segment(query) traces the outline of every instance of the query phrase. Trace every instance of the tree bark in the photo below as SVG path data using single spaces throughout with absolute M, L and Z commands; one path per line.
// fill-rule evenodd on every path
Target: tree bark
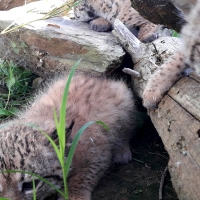
M 121 65 L 121 63 L 125 56 L 125 52 L 111 33 L 102 33 L 100 34 L 90 29 L 89 24 L 75 20 L 69 20 L 57 17 L 51 19 L 35 21 L 20 28 L 11 33 L 0 35 L 0 58 L 12 60 L 20 66 L 27 68 L 40 76 L 45 77 L 57 73 L 69 71 L 75 62 L 82 58 L 82 60 L 79 66 L 79 70 L 86 72 L 93 72 L 98 74 L 109 73 Z M 27 12 L 34 9 L 38 10 L 44 7 L 46 1 L 40 1 L 36 2 L 33 2 L 22 7 L 18 7 L 8 11 L 0 11 L 0 32 L 14 22 L 17 24 L 22 24 L 40 18 L 45 15 L 29 12 Z
M 143 17 L 156 24 L 162 24 L 167 26 L 168 28 L 176 30 L 179 33 L 182 27 L 185 23 L 185 21 L 183 18 L 183 16 L 180 10 L 179 10 L 172 4 L 170 0 L 131 0 L 133 8 L 137 10 Z
M 25 3 L 25 1 L 23 0 L 1 0 L 0 3 L 0 10 L 10 10 L 12 8 L 24 5 Z M 29 2 L 38 1 L 36 0 L 26 0 L 26 3 L 31 3 Z
M 157 110 L 153 111 L 149 111 L 149 115 L 163 142 L 166 150 L 167 150 L 170 157 L 170 160 L 168 165 L 174 187 L 180 200 L 195 200 L 200 199 L 200 147 L 200 88 L 200 78 L 193 74 L 182 78 L 173 86 L 160 103 Z M 113 33 L 116 36 L 118 40 L 130 54 L 134 63 L 134 70 L 140 72 L 141 78 L 133 78 L 133 86 L 138 96 L 142 98 L 142 94 L 145 87 L 146 83 L 156 69 L 166 61 L 168 57 L 178 50 L 181 43 L 181 39 L 172 37 L 160 38 L 149 44 L 143 44 L 129 32 L 123 24 L 116 20 Z

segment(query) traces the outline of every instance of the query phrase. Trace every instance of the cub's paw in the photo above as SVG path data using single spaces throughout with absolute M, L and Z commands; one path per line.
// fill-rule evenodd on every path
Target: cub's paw
M 112 26 L 110 22 L 103 18 L 98 18 L 96 19 L 95 19 L 91 21 L 90 20 L 90 25 L 91 29 L 96 31 L 99 32 L 107 32 L 112 30 Z
M 160 92 L 160 91 L 157 90 L 145 89 L 143 93 L 143 106 L 147 108 L 149 110 L 153 110 L 157 108 L 160 101 L 162 100 L 163 96 Z
M 153 34 L 141 40 L 143 43 L 149 43 L 159 38 L 159 33 L 153 33 Z
M 132 160 L 132 154 L 129 147 L 128 146 L 124 146 L 124 147 L 119 148 L 117 152 L 116 150 L 114 157 L 113 158 L 114 163 L 123 164 L 125 164 Z

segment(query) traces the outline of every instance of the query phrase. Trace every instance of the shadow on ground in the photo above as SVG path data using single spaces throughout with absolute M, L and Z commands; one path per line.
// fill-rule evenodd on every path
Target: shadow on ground
M 143 126 L 144 127 L 140 128 L 139 135 L 137 135 L 131 143 L 131 146 L 133 161 L 126 165 L 114 165 L 109 169 L 105 175 L 101 180 L 92 195 L 92 200 L 101 200 L 99 199 L 108 200 L 159 200 L 159 189 L 161 177 L 164 170 L 167 165 L 169 157 L 158 134 L 152 124 L 148 117 L 144 122 Z M 170 177 L 168 172 L 164 182 L 163 195 L 163 200 L 178 200 L 177 196 L 173 188 Z

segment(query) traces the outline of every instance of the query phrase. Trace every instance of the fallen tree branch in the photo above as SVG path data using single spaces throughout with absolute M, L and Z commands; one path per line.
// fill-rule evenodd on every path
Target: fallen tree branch
M 114 25 L 114 30 L 112 31 L 113 35 L 117 38 L 120 43 L 132 57 L 132 58 L 135 64 L 137 62 L 142 58 L 145 51 L 145 45 L 139 41 L 136 37 L 133 37 L 133 35 L 123 24 L 120 20 L 116 19 Z

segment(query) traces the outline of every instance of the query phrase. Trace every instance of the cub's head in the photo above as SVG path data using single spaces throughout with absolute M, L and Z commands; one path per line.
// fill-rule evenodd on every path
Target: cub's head
M 62 170 L 56 154 L 53 148 L 47 138 L 39 131 L 31 127 L 23 125 L 10 125 L 0 130 L 0 193 L 0 197 L 4 197 L 13 200 L 28 200 L 33 199 L 33 180 L 34 178 L 35 186 L 36 190 L 37 200 L 43 200 L 57 193 L 55 189 L 39 179 L 39 178 L 32 175 L 32 173 L 36 174 L 41 177 L 45 179 L 55 186 L 59 189 L 63 188 Z M 57 134 L 55 130 L 53 133 L 49 134 L 53 140 L 57 141 Z M 18 171 L 14 173 L 12 170 Z
M 91 7 L 86 6 L 84 3 L 84 2 L 80 3 L 79 2 L 78 6 L 75 6 L 74 9 L 74 14 L 76 19 L 80 21 L 89 22 L 91 20 L 95 19 L 97 16 L 94 9 Z

